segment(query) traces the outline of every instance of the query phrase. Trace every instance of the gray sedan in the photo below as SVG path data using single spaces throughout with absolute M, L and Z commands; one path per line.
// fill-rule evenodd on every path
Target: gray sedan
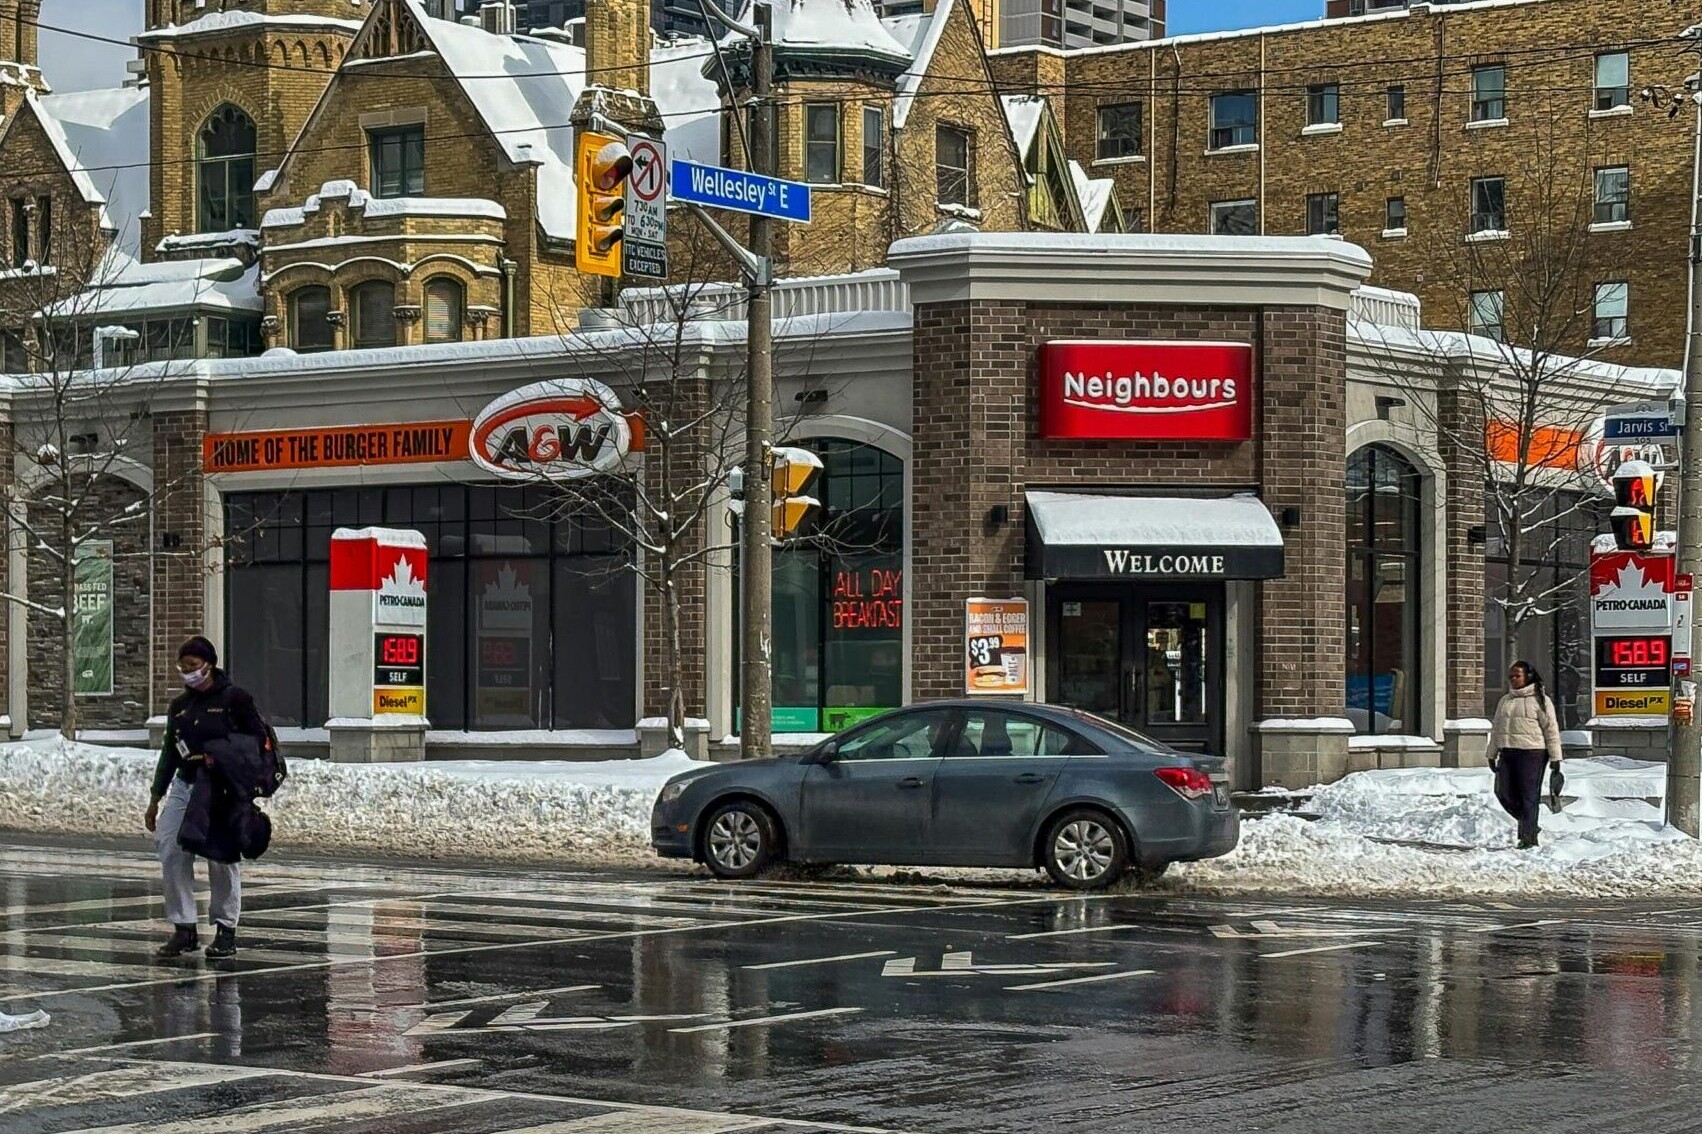
M 727 764 L 680 774 L 664 785 L 653 810 L 653 848 L 664 857 L 693 858 L 724 878 L 749 878 L 776 862 L 1043 867 L 1066 888 L 1087 889 L 1108 886 L 1129 869 L 1154 877 L 1171 863 L 1225 855 L 1239 840 L 1238 816 L 1230 804 L 1221 759 L 1184 755 L 1115 722 L 1076 710 L 1033 703 L 954 701 L 922 704 L 883 715 L 799 755 Z

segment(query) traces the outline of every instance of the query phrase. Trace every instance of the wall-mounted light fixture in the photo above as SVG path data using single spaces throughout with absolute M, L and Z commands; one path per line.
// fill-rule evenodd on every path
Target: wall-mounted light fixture
M 1486 525 L 1473 525 L 1466 530 L 1467 541 L 1469 546 L 1482 546 L 1487 544 L 1487 530 Z
M 1375 399 L 1376 412 L 1379 420 L 1389 420 L 1391 410 L 1406 406 L 1407 402 L 1401 398 L 1383 395 L 1378 395 Z
M 811 389 L 800 391 L 794 395 L 795 401 L 805 405 L 815 405 L 824 404 L 828 399 L 828 391 L 824 389 Z
M 1282 509 L 1280 515 L 1281 525 L 1286 528 L 1295 528 L 1300 525 L 1302 518 L 1301 509 L 1297 506 L 1287 506 Z
M 984 529 L 987 534 L 993 534 L 1009 522 L 1010 514 L 1010 506 L 1003 504 L 997 504 L 989 508 L 984 518 Z

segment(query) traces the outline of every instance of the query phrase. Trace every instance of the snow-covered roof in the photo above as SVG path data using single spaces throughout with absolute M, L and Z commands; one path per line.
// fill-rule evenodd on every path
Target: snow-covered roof
M 149 94 L 146 89 L 124 88 L 31 97 L 44 129 L 69 170 L 85 202 L 103 205 L 101 226 L 116 233 L 119 246 L 133 253 L 139 248 L 140 217 L 149 209 Z
M 1091 178 L 1079 162 L 1071 159 L 1069 167 L 1088 232 L 1098 232 L 1115 189 L 1115 181 L 1111 178 Z
M 419 216 L 490 219 L 500 221 L 508 219 L 506 209 L 499 203 L 487 199 L 418 197 L 384 198 L 374 197 L 349 180 L 337 180 L 326 183 L 299 208 L 280 208 L 268 210 L 261 222 L 262 229 L 298 226 L 304 223 L 307 217 L 320 211 L 326 200 L 346 200 L 349 208 L 363 211 L 365 217 Z
M 195 309 L 262 312 L 263 306 L 258 289 L 258 269 L 233 258 L 219 258 L 142 263 L 116 249 L 108 253 L 95 277 L 97 282 L 78 294 L 45 309 L 50 317 L 83 319 L 90 316 Z
M 1014 137 L 1019 155 L 1026 157 L 1038 131 L 1048 104 L 1044 97 L 1035 95 L 1001 95 L 1001 102 Z
M 905 127 L 911 106 L 926 74 L 957 0 L 941 0 L 931 14 L 922 17 L 918 28 L 912 29 L 913 35 L 909 48 L 912 61 L 910 67 L 896 81 L 896 94 L 893 106 L 893 128 L 898 131 Z
M 908 64 L 914 56 L 908 44 L 900 43 L 884 25 L 871 0 L 771 0 L 773 41 L 777 48 L 807 49 L 813 52 L 879 56 Z M 747 23 L 753 22 L 754 0 L 745 0 L 739 19 Z M 743 37 L 730 33 L 723 42 L 730 44 L 743 43 Z
M 354 32 L 362 26 L 361 21 L 302 14 L 285 14 L 269 15 L 244 11 L 219 11 L 206 14 L 184 25 L 168 25 L 138 34 L 135 38 L 139 41 L 165 41 L 187 36 L 258 27 L 267 27 L 280 29 L 339 28 Z
M 165 236 L 157 243 L 155 251 L 161 253 L 176 253 L 194 250 L 209 250 L 240 245 L 257 249 L 260 243 L 259 232 L 254 229 L 232 229 L 220 232 L 182 234 L 173 234 Z

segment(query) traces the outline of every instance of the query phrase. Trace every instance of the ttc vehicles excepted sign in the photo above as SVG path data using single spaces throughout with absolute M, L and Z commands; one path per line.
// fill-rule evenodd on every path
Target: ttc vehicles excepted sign
M 669 267 L 667 250 L 666 191 L 668 164 L 666 147 L 663 142 L 640 135 L 629 135 L 626 142 L 632 161 L 632 170 L 626 182 L 623 214 L 622 269 L 624 275 L 663 280 L 667 279 Z

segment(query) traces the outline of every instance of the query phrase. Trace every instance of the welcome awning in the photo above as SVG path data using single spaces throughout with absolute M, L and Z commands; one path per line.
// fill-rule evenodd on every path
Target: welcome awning
M 1265 579 L 1283 575 L 1283 537 L 1269 509 L 1254 495 L 1211 498 L 1163 497 L 1035 491 L 1027 493 L 1027 541 L 1026 574 L 1028 578 L 1132 580 Z

